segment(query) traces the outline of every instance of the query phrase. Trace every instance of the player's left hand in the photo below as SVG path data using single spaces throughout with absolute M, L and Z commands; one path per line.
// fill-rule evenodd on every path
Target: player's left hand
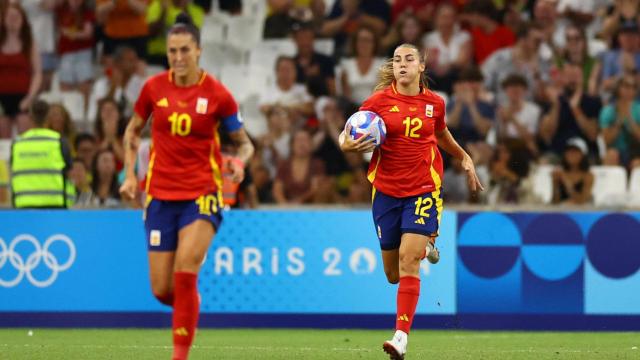
M 473 161 L 470 156 L 466 155 L 462 160 L 461 165 L 467 176 L 467 181 L 469 188 L 471 192 L 481 191 L 485 190 L 479 179 L 476 173 L 475 168 Z
M 245 165 L 240 159 L 231 159 L 229 164 L 232 174 L 232 181 L 235 183 L 241 183 L 244 179 L 245 173 L 244 169 Z

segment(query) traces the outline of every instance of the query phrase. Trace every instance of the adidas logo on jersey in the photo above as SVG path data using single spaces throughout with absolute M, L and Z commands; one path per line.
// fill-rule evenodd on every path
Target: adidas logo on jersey
M 393 106 L 389 111 L 390 112 L 398 112 L 400 111 L 398 107 L 397 106 Z
M 425 225 L 426 223 L 425 224 L 424 218 L 420 217 L 422 218 L 419 218 L 413 223 L 418 224 Z
M 165 108 L 169 106 L 168 99 L 165 97 L 156 102 L 156 106 L 160 107 L 164 107 Z

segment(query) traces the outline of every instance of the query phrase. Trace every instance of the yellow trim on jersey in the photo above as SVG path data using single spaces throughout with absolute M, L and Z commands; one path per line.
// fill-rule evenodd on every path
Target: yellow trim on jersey
M 378 157 L 376 163 L 376 164 L 373 170 L 367 177 L 370 183 L 372 183 L 374 182 L 377 170 L 380 163 L 381 157 L 382 155 L 380 149 L 377 149 L 374 151 L 378 151 Z
M 212 174 L 213 180 L 216 185 L 217 189 L 218 204 L 224 204 L 223 193 L 222 191 L 223 185 L 221 170 L 219 164 L 215 161 L 214 148 L 215 146 L 220 147 L 220 139 L 218 131 L 219 123 L 214 129 L 214 141 L 212 144 L 210 155 L 210 162 L 212 169 Z
M 143 220 L 146 220 L 147 213 L 147 209 L 153 198 L 150 194 L 147 193 L 146 196 L 143 208 Z
M 202 74 L 201 77 L 198 82 L 197 85 L 201 85 L 205 80 L 207 75 L 207 72 L 204 70 L 202 70 Z
M 435 152 L 433 148 L 431 150 L 432 157 L 431 155 L 431 161 L 430 170 L 431 176 L 434 182 L 435 188 L 433 192 L 432 191 L 432 196 L 435 201 L 437 213 L 437 217 L 438 225 L 440 225 L 443 207 L 443 200 L 440 195 L 442 182 L 438 172 L 434 169 L 433 164 L 435 157 Z
M 397 95 L 398 93 L 395 86 L 395 82 L 394 80 L 391 84 L 392 91 Z
M 371 199 L 372 203 L 374 202 L 376 193 L 377 192 L 376 188 L 372 186 L 372 195 Z
M 152 171 L 155 159 L 155 150 L 154 152 L 152 148 L 151 150 L 151 154 L 149 162 L 149 167 L 147 173 L 145 188 L 145 191 L 148 195 L 150 187 L 150 182 L 152 175 Z

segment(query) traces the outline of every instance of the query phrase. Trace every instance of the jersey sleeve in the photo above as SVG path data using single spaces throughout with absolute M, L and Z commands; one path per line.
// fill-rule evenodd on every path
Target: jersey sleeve
M 374 93 L 362 103 L 359 109 L 359 111 L 371 111 L 380 115 L 378 111 L 379 107 L 378 104 L 378 100 L 380 97 L 380 93 Z
M 151 98 L 149 82 L 145 82 L 145 83 L 136 102 L 134 106 L 134 110 L 137 115 L 141 117 L 145 123 L 151 115 L 153 110 L 153 103 Z
M 219 94 L 217 95 L 218 107 L 217 106 L 216 116 L 221 119 L 225 119 L 232 115 L 236 114 L 238 111 L 238 106 L 235 100 L 231 94 L 228 89 L 221 84 L 220 83 L 218 88 Z
M 439 98 L 440 102 L 440 106 L 442 110 L 440 116 L 437 117 L 435 123 L 435 131 L 439 132 L 440 131 L 444 130 L 446 127 L 445 116 L 446 118 L 446 106 L 444 101 L 445 100 L 440 97 Z

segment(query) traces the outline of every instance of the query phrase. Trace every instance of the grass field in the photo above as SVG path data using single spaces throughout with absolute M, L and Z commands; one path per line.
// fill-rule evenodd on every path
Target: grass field
M 591 359 L 640 359 L 640 333 L 589 333 L 509 332 L 425 331 L 415 331 L 411 333 L 407 359 Z M 392 335 L 392 331 L 326 330 L 205 330 L 198 331 L 197 341 L 189 359 L 386 359 L 381 349 L 382 342 Z M 133 359 L 137 360 L 150 359 L 156 360 L 171 359 L 171 343 L 169 330 L 116 329 L 102 330 L 73 330 L 33 329 L 30 337 L 28 329 L 0 329 L 0 359 Z

